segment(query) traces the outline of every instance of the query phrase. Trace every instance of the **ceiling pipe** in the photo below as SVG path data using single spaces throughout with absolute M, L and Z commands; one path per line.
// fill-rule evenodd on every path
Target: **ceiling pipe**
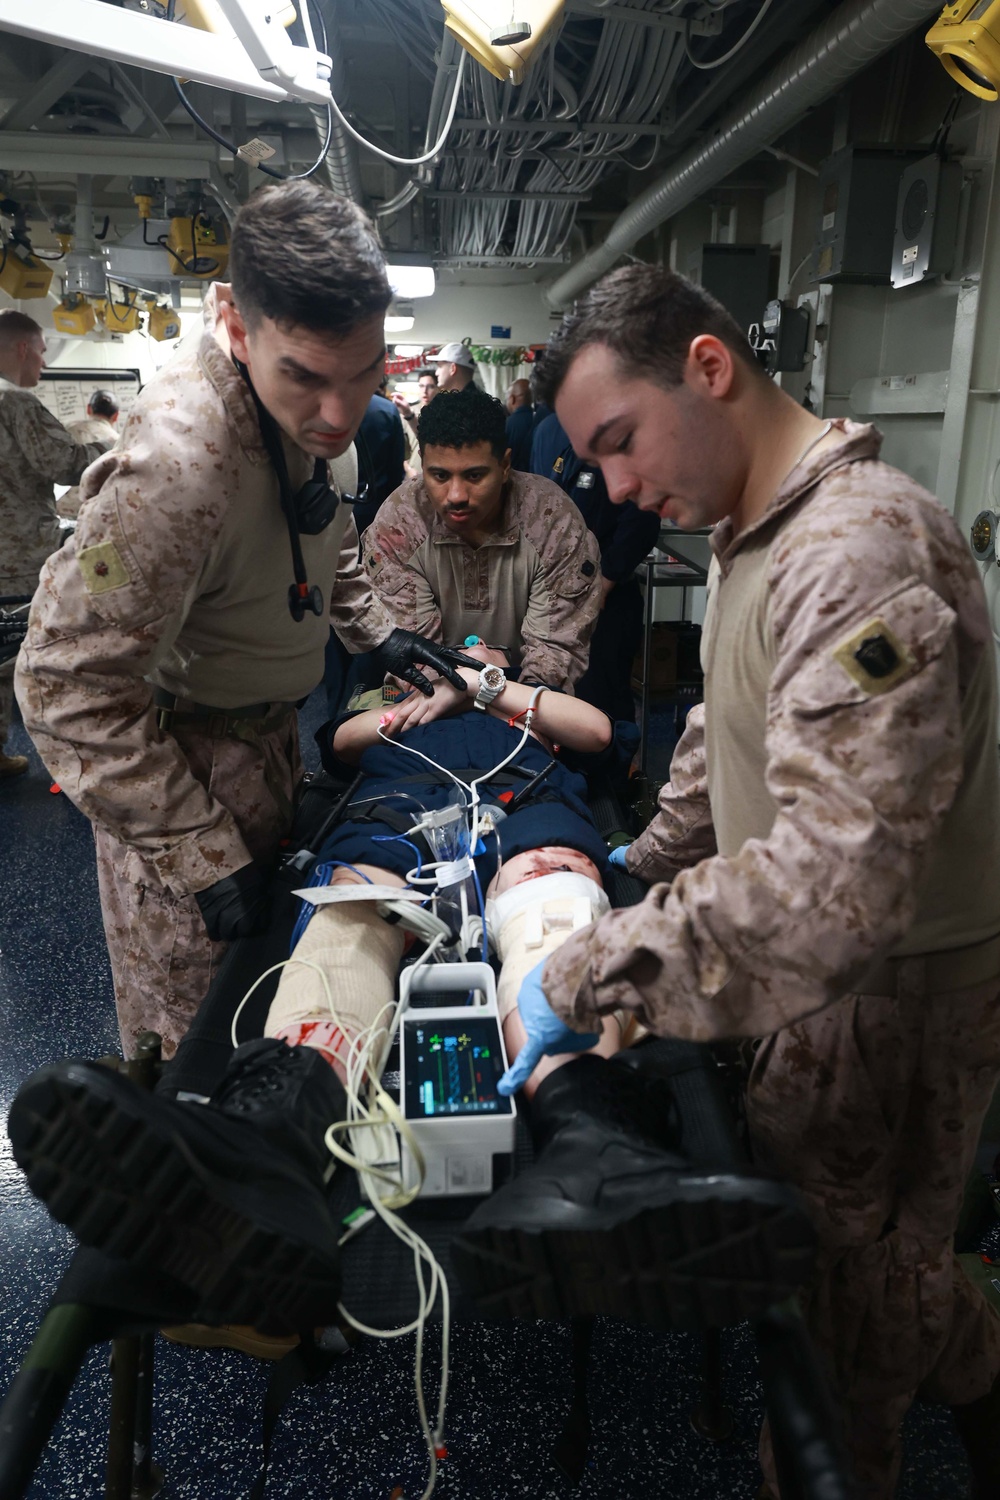
M 363 196 L 357 144 L 333 112 L 331 121 L 330 141 L 325 158 L 326 174 L 330 185 L 335 192 L 361 205 Z M 345 108 L 346 92 L 345 72 L 335 9 L 331 6 L 326 8 L 327 29 L 334 42 L 330 52 L 331 63 L 330 92 L 341 108 Z M 317 139 L 321 146 L 326 137 L 328 122 L 328 107 L 309 105 L 315 125 Z
M 592 250 L 547 288 L 546 297 L 552 309 L 564 309 L 645 235 L 760 152 L 797 121 L 801 115 L 844 87 L 853 77 L 940 9 L 940 0 L 848 0 L 801 43 L 795 47 L 743 102 L 723 118 L 709 140 L 691 149 L 618 217 L 603 243 Z

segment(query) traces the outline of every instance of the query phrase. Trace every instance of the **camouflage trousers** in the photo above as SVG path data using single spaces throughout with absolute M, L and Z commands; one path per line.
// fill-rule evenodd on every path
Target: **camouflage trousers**
M 163 885 L 151 860 L 99 827 L 95 831 L 100 896 L 124 1056 L 132 1057 L 140 1033 L 151 1030 L 161 1034 L 165 1058 L 172 1056 L 206 995 L 228 945 L 209 939 L 195 896 L 176 897 Z M 251 856 L 267 868 L 275 862 L 280 842 L 290 827 L 292 801 L 301 776 L 296 713 L 291 709 L 286 723 L 268 733 L 244 738 L 210 736 L 179 729 L 175 732 L 195 776 L 233 816 Z
M 1000 1370 L 1000 1320 L 965 1276 L 952 1251 L 952 1240 L 983 1122 L 1000 1068 L 1000 979 L 946 993 L 929 993 L 923 980 L 924 960 L 902 961 L 895 996 L 855 995 L 767 1039 L 758 1053 L 749 1083 L 748 1108 L 756 1154 L 801 1189 L 818 1230 L 820 1247 L 817 1277 L 802 1299 L 806 1322 L 824 1360 L 841 1408 L 861 1500 L 890 1500 L 901 1468 L 900 1424 L 915 1396 L 949 1405 L 962 1405 L 987 1394 Z M 761 1462 L 769 1487 L 779 1495 L 767 1424 L 761 1434 Z

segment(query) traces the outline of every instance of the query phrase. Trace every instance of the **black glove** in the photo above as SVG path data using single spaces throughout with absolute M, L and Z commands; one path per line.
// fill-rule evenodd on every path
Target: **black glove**
M 477 672 L 482 669 L 482 663 L 452 648 L 441 646 L 420 635 L 397 627 L 374 653 L 378 670 L 403 678 L 429 697 L 433 692 L 432 684 L 418 668 L 417 663 L 431 667 L 443 676 L 459 691 L 467 691 L 468 686 L 455 670 L 455 666 L 464 666 Z
M 271 895 L 265 875 L 256 864 L 251 863 L 195 894 L 209 937 L 214 941 L 227 941 L 262 931 L 268 923 L 271 901 Z

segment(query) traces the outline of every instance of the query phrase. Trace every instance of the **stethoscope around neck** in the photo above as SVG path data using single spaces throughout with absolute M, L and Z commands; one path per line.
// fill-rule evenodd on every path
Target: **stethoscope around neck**
M 367 484 L 360 487 L 356 495 L 345 493 L 339 495 L 329 484 L 329 473 L 325 459 L 316 458 L 312 477 L 293 495 L 279 426 L 260 400 L 245 365 L 233 355 L 233 363 L 246 383 L 255 404 L 262 440 L 278 479 L 282 509 L 286 519 L 295 581 L 288 589 L 288 606 L 293 619 L 300 623 L 308 611 L 320 618 L 325 612 L 325 603 L 322 591 L 318 586 L 309 584 L 301 544 L 301 535 L 318 535 L 334 524 L 333 546 L 337 554 L 354 505 L 365 500 L 368 490 Z

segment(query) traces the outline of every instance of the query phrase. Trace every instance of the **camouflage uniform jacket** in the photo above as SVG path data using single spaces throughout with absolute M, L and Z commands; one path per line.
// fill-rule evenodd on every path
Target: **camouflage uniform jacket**
M 447 529 L 435 511 L 421 479 L 407 481 L 385 501 L 363 539 L 364 562 L 373 584 L 404 627 L 452 645 L 475 633 L 488 644 L 510 648 L 524 681 L 545 683 L 555 689 L 569 690 L 587 667 L 589 642 L 600 606 L 599 552 L 575 505 L 547 479 L 511 471 L 495 532 L 475 548 Z
M 78 442 L 32 392 L 0 378 L 0 594 L 11 591 L 15 581 L 29 593 L 46 558 L 59 546 L 62 534 L 58 522 L 53 484 L 76 484 L 85 468 L 108 448 L 108 441 Z
M 793 469 L 761 519 L 736 536 L 728 519 L 715 530 L 714 589 L 705 630 L 706 704 L 690 715 L 656 819 L 628 851 L 627 869 L 653 884 L 642 902 L 573 935 L 546 964 L 543 987 L 554 1008 L 576 1029 L 591 1030 L 597 1016 L 624 1005 L 657 1032 L 699 1039 L 770 1034 L 849 994 L 884 956 L 918 954 L 970 946 L 1000 932 L 1000 795 L 996 738 L 996 685 L 991 628 L 977 566 L 950 516 L 911 479 L 876 460 L 881 439 L 872 428 L 838 422 L 845 440 Z
M 330 622 L 354 651 L 370 650 L 385 639 L 394 625 L 361 571 L 353 519 L 338 553 L 323 541 L 330 533 L 301 537 L 308 573 L 330 603 L 330 618 L 291 619 L 286 603 L 293 569 L 276 476 L 264 450 L 251 394 L 210 326 L 146 387 L 128 418 L 119 446 L 87 471 L 82 487 L 84 503 L 75 536 L 44 568 L 18 665 L 16 689 L 26 725 L 50 771 L 84 814 L 152 861 L 164 885 L 178 896 L 198 891 L 249 862 L 233 816 L 197 781 L 177 740 L 158 730 L 148 678 L 175 693 L 224 710 L 261 702 L 295 702 L 321 680 Z M 313 459 L 286 440 L 285 447 L 293 490 L 312 474 Z M 205 311 L 213 318 L 220 289 L 213 288 Z
M 67 430 L 78 443 L 100 443 L 105 451 L 115 446 L 119 435 L 118 429 L 110 422 L 100 417 L 89 417 L 67 424 Z M 57 511 L 60 518 L 75 520 L 78 515 L 81 503 L 80 485 L 74 485 L 60 496 L 57 503 Z

